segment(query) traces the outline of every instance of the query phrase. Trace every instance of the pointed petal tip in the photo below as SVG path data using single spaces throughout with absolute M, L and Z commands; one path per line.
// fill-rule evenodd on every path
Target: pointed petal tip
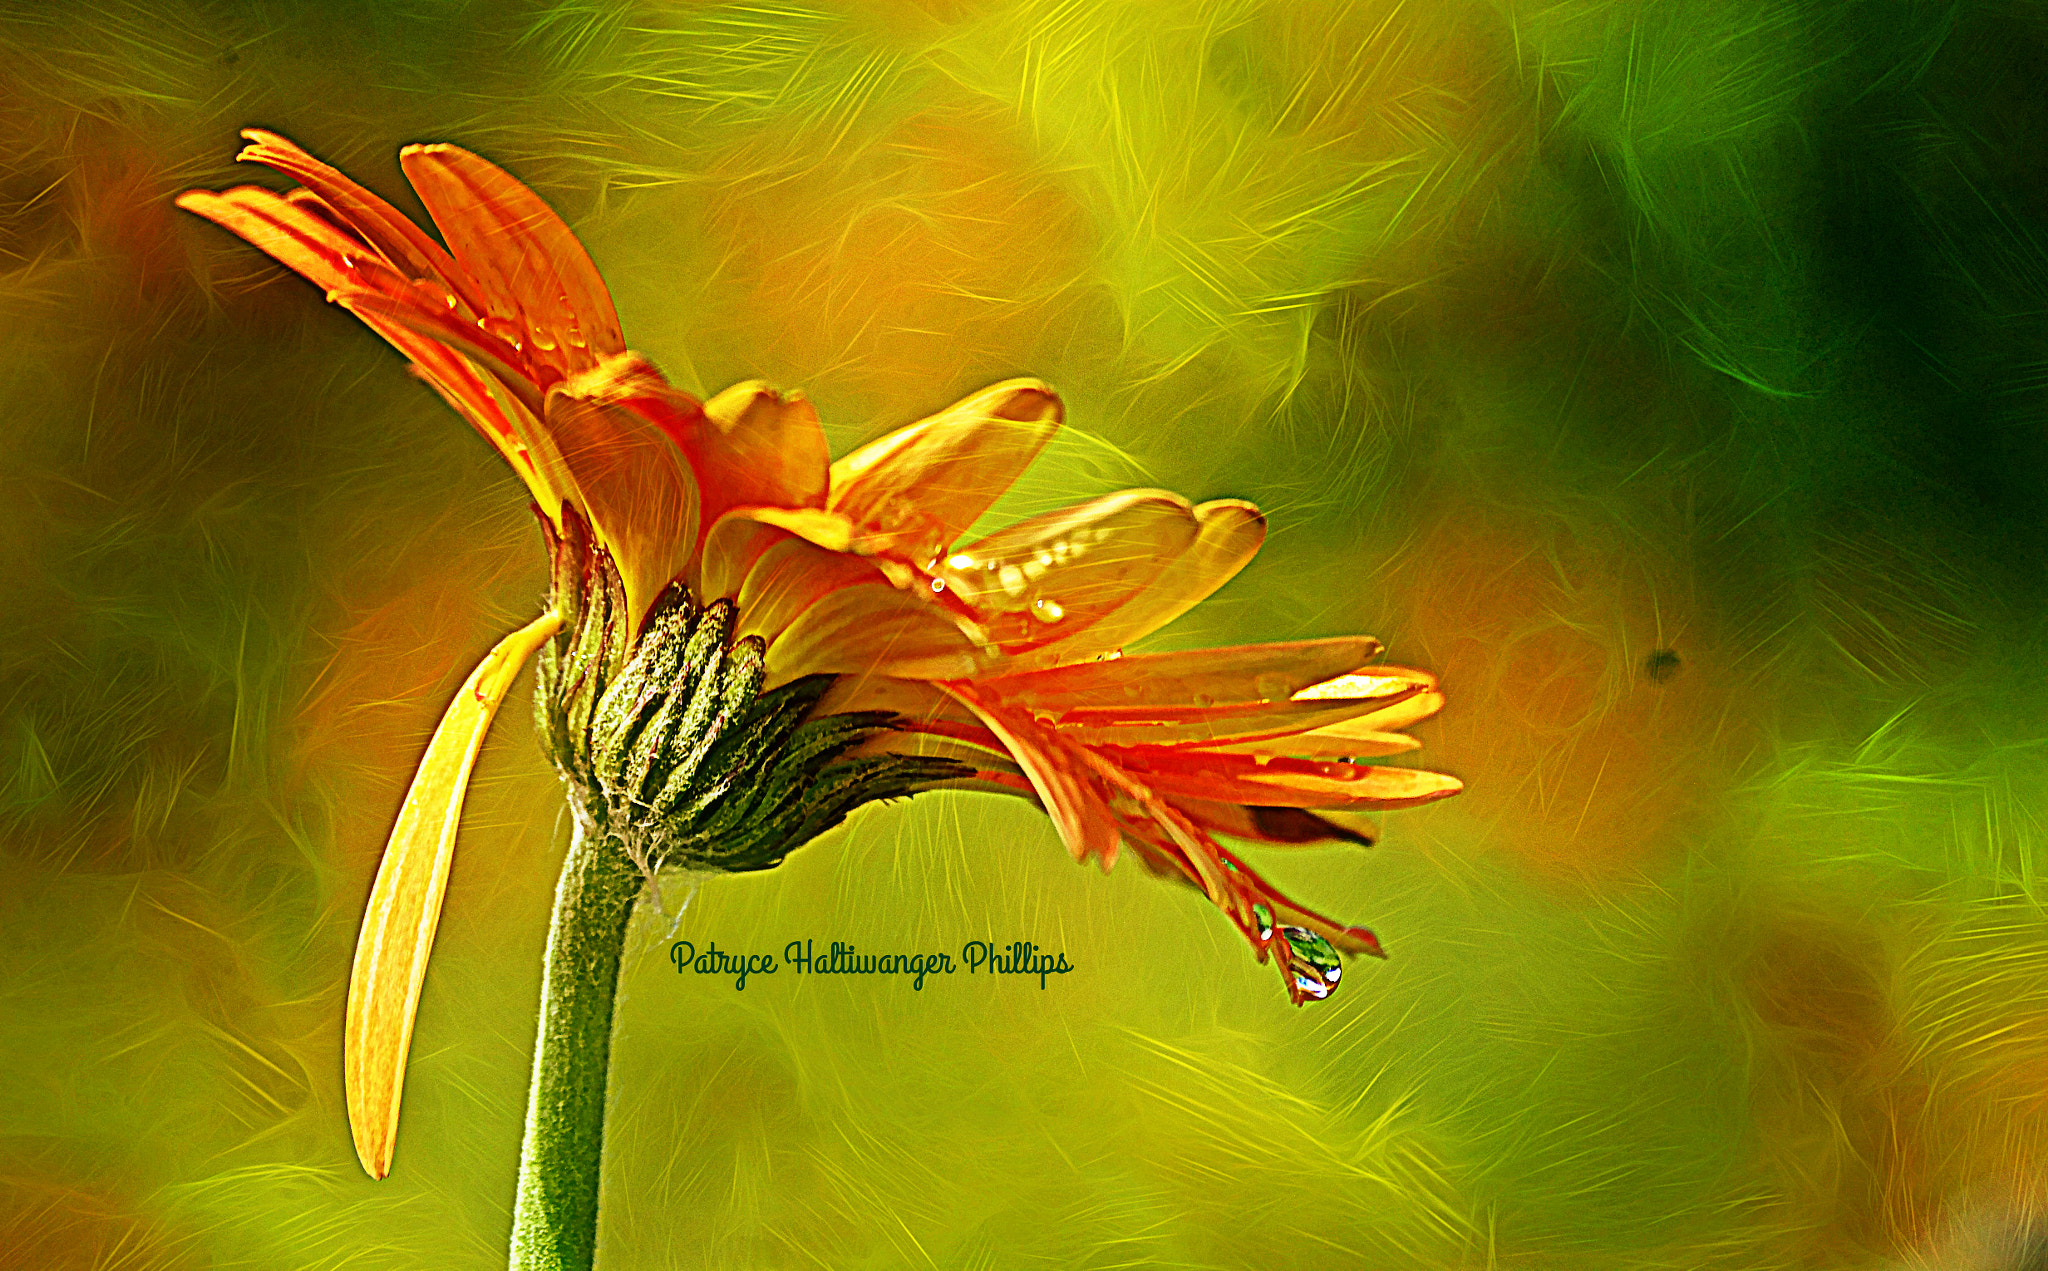
M 387 1146 L 381 1154 L 361 1143 L 357 1143 L 356 1148 L 359 1163 L 370 1179 L 380 1181 L 389 1176 L 391 1168 L 390 1153 Z
M 1356 951 L 1387 961 L 1388 956 L 1375 935 L 1371 930 L 1361 927 L 1350 927 L 1343 934 L 1358 946 Z

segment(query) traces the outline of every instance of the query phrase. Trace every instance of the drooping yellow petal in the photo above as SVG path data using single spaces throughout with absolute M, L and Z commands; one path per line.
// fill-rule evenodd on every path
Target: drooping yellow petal
M 891 553 L 922 569 L 952 546 L 1036 458 L 1060 426 L 1064 409 L 1055 391 L 1040 381 L 1018 378 L 989 387 L 931 417 L 893 432 L 832 464 L 829 509 L 842 514 L 862 530 L 870 551 Z
M 492 719 L 525 661 L 563 625 L 561 615 L 552 610 L 499 642 L 469 676 L 439 723 L 402 805 L 369 898 L 352 969 L 345 1021 L 345 1097 L 353 1137 L 360 1161 L 372 1178 L 384 1178 L 390 1170 L 405 1069 L 416 1009 L 443 902 L 460 814 L 469 777 Z

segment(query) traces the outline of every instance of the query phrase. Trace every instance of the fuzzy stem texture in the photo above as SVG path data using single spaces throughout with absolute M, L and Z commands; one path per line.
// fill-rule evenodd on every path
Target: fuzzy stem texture
M 517 1184 L 510 1257 L 511 1271 L 591 1271 L 595 1254 L 607 1078 L 615 996 L 628 925 L 643 877 L 614 837 L 578 812 L 572 843 L 558 884 L 545 960 L 536 1054 Z

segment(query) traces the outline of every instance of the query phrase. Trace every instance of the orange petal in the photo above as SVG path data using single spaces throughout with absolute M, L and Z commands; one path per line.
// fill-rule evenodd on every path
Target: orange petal
M 1068 751 L 1058 738 L 1046 734 L 1028 715 L 982 698 L 972 683 L 952 681 L 938 686 L 965 704 L 995 733 L 1027 776 L 1045 806 L 1070 854 L 1079 862 L 1097 856 L 1106 871 L 1116 860 L 1121 836 L 1105 798 L 1078 755 Z
M 973 674 L 981 665 L 977 647 L 942 610 L 876 577 L 869 581 L 832 590 L 798 616 L 767 649 L 767 667 L 771 684 L 815 672 L 927 679 L 953 679 Z
M 552 610 L 499 642 L 466 680 L 437 727 L 403 803 L 371 891 L 355 955 L 346 1010 L 344 1047 L 346 1104 L 358 1157 L 373 1179 L 387 1176 L 391 1164 L 406 1064 L 417 1005 L 445 893 L 466 785 L 489 726 L 511 683 L 532 653 L 562 626 L 561 616 Z
M 998 675 L 980 680 L 984 690 L 1004 700 L 1043 710 L 1060 711 L 1078 707 L 1114 708 L 1147 705 L 1204 705 L 1216 703 L 1285 702 L 1302 690 L 1366 665 L 1383 651 L 1379 642 L 1369 636 L 1356 636 L 1130 656 Z
M 760 557 L 770 548 L 791 536 L 788 531 L 752 518 L 748 509 L 739 514 L 729 514 L 719 519 L 705 536 L 699 569 L 699 590 L 703 601 L 737 597 Z
M 960 401 L 936 415 L 892 433 L 848 455 L 832 466 L 829 507 L 862 528 L 874 540 L 872 550 L 887 552 L 923 569 L 945 553 L 1031 464 L 1060 426 L 1064 411 L 1056 392 L 1039 380 L 1021 379 L 1002 382 Z
M 477 156 L 450 144 L 408 145 L 400 153 L 401 166 L 442 233 L 462 271 L 469 275 L 488 310 L 480 317 L 508 320 L 518 330 L 525 355 L 538 367 L 552 371 L 539 382 L 544 390 L 556 379 L 595 367 L 600 360 L 626 350 L 608 290 L 580 242 L 548 205 L 514 177 Z
M 730 387 L 702 405 L 703 422 L 680 441 L 706 493 L 705 514 L 708 524 L 729 507 L 759 505 L 786 508 L 824 508 L 829 481 L 829 447 L 813 405 L 800 392 L 783 396 L 758 380 Z
M 1091 625 L 1144 590 L 1195 541 L 1199 529 L 1190 506 L 1180 496 L 1157 490 L 1126 490 L 1023 521 L 946 556 L 934 578 L 977 615 L 987 641 L 1013 657 L 1062 639 Z
M 942 610 L 913 594 L 895 588 L 871 560 L 827 549 L 782 530 L 762 526 L 774 538 L 765 544 L 743 517 L 727 517 L 712 538 L 711 549 L 728 562 L 744 542 L 753 552 L 752 563 L 736 594 L 739 616 L 734 638 L 757 636 L 765 640 L 771 684 L 814 672 L 926 678 L 951 678 L 971 674 L 981 665 L 976 646 Z M 729 564 L 720 565 L 721 580 L 728 575 Z
M 1193 511 L 1199 528 L 1193 543 L 1177 557 L 1145 588 L 1096 623 L 1031 652 L 1033 660 L 1069 660 L 1119 650 L 1174 621 L 1234 577 L 1260 549 L 1267 531 L 1264 516 L 1254 505 L 1238 500 L 1218 500 L 1196 506 Z
M 1407 807 L 1448 797 L 1462 790 L 1462 783 L 1451 776 L 1416 769 L 1281 757 L 1268 758 L 1190 749 L 1165 750 L 1102 748 L 1104 753 L 1147 785 L 1171 795 L 1244 805 L 1365 810 Z
M 320 287 L 406 355 L 425 379 L 507 458 L 552 516 L 559 507 L 560 491 L 550 480 L 548 459 L 515 426 L 515 414 L 500 408 L 499 377 L 517 389 L 521 375 L 505 364 L 518 355 L 494 335 L 456 322 L 444 300 L 446 289 L 417 286 L 371 254 L 371 249 L 298 200 L 255 187 L 239 187 L 225 192 L 189 191 L 179 196 L 177 206 L 220 224 Z M 499 369 L 498 377 L 487 377 L 462 354 L 441 343 L 450 340 Z
M 316 159 L 285 137 L 257 129 L 244 129 L 240 135 L 250 143 L 237 156 L 237 161 L 262 163 L 296 179 L 377 250 L 386 261 L 412 279 L 433 277 L 452 282 L 461 281 L 447 251 L 386 201 L 352 181 L 344 173 Z
M 638 375 L 654 373 L 629 353 L 567 381 L 547 396 L 543 423 L 574 482 L 584 512 L 611 551 L 624 584 L 635 633 L 658 594 L 693 562 L 697 543 L 698 497 L 696 482 L 683 457 L 663 430 L 649 423 L 635 401 Z
M 1345 758 L 1375 758 L 1419 749 L 1422 743 L 1409 735 L 1359 727 L 1356 718 L 1302 733 L 1276 738 L 1206 747 L 1221 752 L 1279 754 L 1295 756 Z
M 739 614 L 734 638 L 757 636 L 772 645 L 807 610 L 833 591 L 880 579 L 873 564 L 855 556 L 829 551 L 789 532 L 775 529 L 773 542 L 758 552 L 736 596 Z

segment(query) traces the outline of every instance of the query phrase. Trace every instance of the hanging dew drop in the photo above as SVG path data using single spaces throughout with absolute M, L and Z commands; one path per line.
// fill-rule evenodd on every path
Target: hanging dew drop
M 1296 984 L 1306 996 L 1319 1000 L 1326 999 L 1334 990 L 1334 986 L 1312 978 L 1305 974 L 1296 976 Z
M 1323 936 L 1304 928 L 1289 926 L 1280 929 L 1287 944 L 1296 978 L 1296 986 L 1308 996 L 1320 1000 L 1333 993 L 1342 974 L 1341 958 L 1335 948 Z
M 1043 598 L 1033 601 L 1032 612 L 1034 616 L 1047 623 L 1058 623 L 1065 615 L 1064 609 L 1054 600 Z

